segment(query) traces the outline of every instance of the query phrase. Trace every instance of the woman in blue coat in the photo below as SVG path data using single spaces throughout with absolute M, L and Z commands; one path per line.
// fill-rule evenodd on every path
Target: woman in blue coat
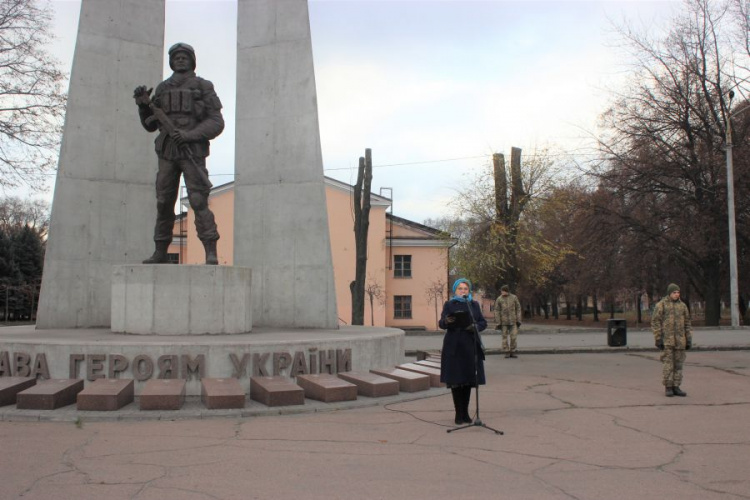
M 479 333 L 487 328 L 487 323 L 482 314 L 479 304 L 471 298 L 471 283 L 465 279 L 458 279 L 453 285 L 453 297 L 444 304 L 439 324 L 441 329 L 446 329 L 441 356 L 441 382 L 445 383 L 452 391 L 455 410 L 455 424 L 472 423 L 468 410 L 471 392 L 471 388 L 481 384 L 485 384 L 485 376 L 483 363 L 484 354 L 481 348 L 477 354 L 478 362 L 478 368 L 475 374 L 475 345 L 477 337 L 474 333 L 474 329 L 469 312 L 470 307 Z

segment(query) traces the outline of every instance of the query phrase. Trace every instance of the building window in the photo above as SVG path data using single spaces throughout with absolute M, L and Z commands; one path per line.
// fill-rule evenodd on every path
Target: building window
M 394 296 L 394 319 L 412 319 L 412 296 Z
M 411 255 L 394 255 L 394 277 L 399 278 L 412 278 L 411 267 Z
M 168 253 L 167 255 L 167 259 L 168 263 L 175 264 L 179 264 L 179 253 Z

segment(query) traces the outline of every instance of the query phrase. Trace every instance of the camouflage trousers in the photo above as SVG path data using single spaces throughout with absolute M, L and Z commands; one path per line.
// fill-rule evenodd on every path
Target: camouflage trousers
M 686 354 L 684 349 L 678 349 L 673 346 L 665 346 L 661 356 L 662 365 L 663 383 L 665 387 L 679 387 L 682 382 L 682 374 L 684 362 L 686 358 Z
M 505 352 L 515 352 L 517 349 L 517 341 L 518 329 L 516 325 L 501 325 L 502 333 L 502 347 Z

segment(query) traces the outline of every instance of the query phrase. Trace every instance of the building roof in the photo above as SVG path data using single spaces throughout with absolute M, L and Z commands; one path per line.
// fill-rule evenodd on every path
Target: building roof
M 390 214 L 386 213 L 386 217 L 392 219 L 394 222 L 410 228 L 414 229 L 428 233 L 434 237 L 450 238 L 450 234 L 440 230 L 403 218 Z

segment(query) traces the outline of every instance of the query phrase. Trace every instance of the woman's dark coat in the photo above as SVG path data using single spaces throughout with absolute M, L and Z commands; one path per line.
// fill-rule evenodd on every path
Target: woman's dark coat
M 466 302 L 452 300 L 445 303 L 443 309 L 439 323 L 440 329 L 447 329 L 444 339 L 441 355 L 441 382 L 445 383 L 450 386 L 457 386 L 464 385 L 475 386 L 475 371 L 474 367 L 475 351 L 475 335 L 469 330 L 450 325 L 445 322 L 447 316 L 460 311 L 468 311 L 468 304 L 471 304 L 471 309 L 479 331 L 487 329 L 487 323 L 482 314 L 479 305 L 476 301 Z M 479 384 L 485 384 L 485 376 L 483 363 L 484 354 L 481 350 L 478 354 L 479 361 L 477 379 Z

